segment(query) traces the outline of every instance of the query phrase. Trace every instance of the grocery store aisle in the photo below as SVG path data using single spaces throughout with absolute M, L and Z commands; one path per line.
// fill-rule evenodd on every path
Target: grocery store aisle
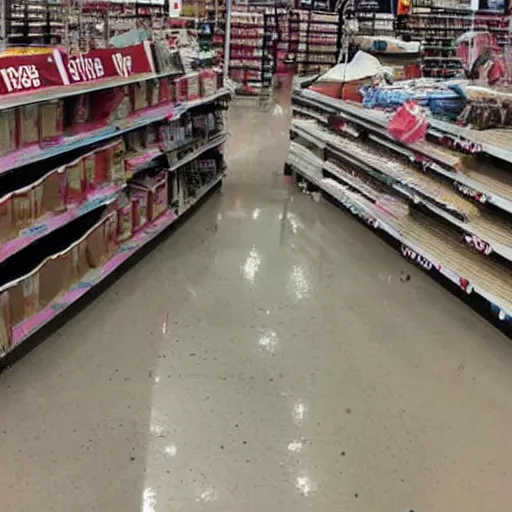
M 286 117 L 235 109 L 231 111 L 230 174 L 221 195 L 214 195 L 191 219 L 94 302 L 0 378 L 2 475 L 0 479 L 3 512 L 131 512 L 210 511 L 222 512 L 333 511 L 388 512 L 465 511 L 507 511 L 512 500 L 512 438 L 509 432 L 512 421 L 512 345 L 486 322 L 412 266 L 360 224 L 331 205 L 316 203 L 282 181 L 282 167 L 287 148 Z M 404 268 L 412 277 L 405 283 L 399 278 Z

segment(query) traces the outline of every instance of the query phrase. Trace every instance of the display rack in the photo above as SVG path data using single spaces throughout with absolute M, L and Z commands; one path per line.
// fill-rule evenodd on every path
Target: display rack
M 168 59 L 155 59 L 148 43 L 119 50 L 99 50 L 78 58 L 77 62 L 101 62 L 106 75 L 102 78 L 75 74 L 72 62 L 59 69 L 62 80 L 69 82 L 78 77 L 72 85 L 50 85 L 43 81 L 35 82 L 30 90 L 22 94 L 4 94 L 0 103 L 1 153 L 0 202 L 0 356 L 6 358 L 27 339 L 92 290 L 198 203 L 203 196 L 219 185 L 225 172 L 223 146 L 228 137 L 225 112 L 233 91 L 218 86 L 218 76 L 210 70 L 186 74 L 174 68 Z M 123 71 L 130 76 L 116 76 L 122 68 L 108 69 L 107 62 L 118 55 L 120 63 L 131 55 L 138 65 Z M 35 67 L 46 65 L 45 55 L 33 59 Z M 13 56 L 6 65 L 13 65 Z
M 512 180 L 509 173 L 510 157 L 508 131 L 502 140 L 485 131 L 479 132 L 432 118 L 428 140 L 413 144 L 405 144 L 394 139 L 387 130 L 388 117 L 385 113 L 321 95 L 312 91 L 294 91 L 293 102 L 294 119 L 291 126 L 291 145 L 286 167 L 332 198 L 377 231 L 384 233 L 400 250 L 403 256 L 430 273 L 437 274 L 460 290 L 467 297 L 488 306 L 488 311 L 509 331 L 512 312 Z
M 53 45 L 62 43 L 64 22 L 62 17 L 63 7 L 61 0 L 14 0 L 16 1 L 5 1 L 5 17 L 7 41 L 8 45 L 19 45 L 23 46 L 32 45 Z
M 485 11 L 474 13 L 468 8 L 460 5 L 448 6 L 428 5 L 424 3 L 413 2 L 413 12 L 406 18 L 406 22 L 397 28 L 397 32 L 403 36 L 422 43 L 423 52 L 421 65 L 423 77 L 450 78 L 455 76 L 461 72 L 463 65 L 463 61 L 456 51 L 454 43 L 456 39 L 464 33 L 471 30 L 489 32 L 492 37 L 494 50 L 500 53 L 510 52 L 510 34 L 509 29 L 510 17 L 502 13 Z
M 331 68 L 337 62 L 338 44 L 338 15 L 333 13 L 321 13 L 313 11 L 298 11 L 299 23 L 299 40 L 297 58 L 297 70 L 299 75 L 306 75 L 324 72 Z
M 249 94 L 260 94 L 263 89 L 271 85 L 273 73 L 273 57 L 270 44 L 275 24 L 274 20 L 263 12 L 233 10 L 231 16 L 231 30 L 229 76 L 239 84 L 239 92 Z

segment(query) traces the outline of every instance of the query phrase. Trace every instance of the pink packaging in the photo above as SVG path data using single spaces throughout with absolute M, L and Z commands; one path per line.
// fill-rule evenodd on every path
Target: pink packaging
M 217 90 L 217 75 L 213 70 L 205 69 L 200 72 L 201 91 L 202 97 L 207 97 L 213 95 Z
M 176 90 L 176 102 L 181 103 L 188 101 L 188 76 L 178 78 L 175 82 Z
M 152 221 L 165 212 L 168 208 L 168 184 L 167 173 L 168 172 L 164 171 L 155 178 L 155 184 L 152 191 L 151 219 Z
M 132 223 L 134 232 L 144 227 L 149 222 L 149 190 L 145 187 L 134 184 L 130 184 L 130 197 L 132 204 Z

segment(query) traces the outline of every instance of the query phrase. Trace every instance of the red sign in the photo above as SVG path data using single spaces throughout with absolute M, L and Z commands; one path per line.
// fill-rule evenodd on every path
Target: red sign
M 66 85 L 68 82 L 60 52 L 55 49 L 52 53 L 46 54 L 5 57 L 0 59 L 0 95 L 15 93 L 19 93 L 41 89 L 48 87 Z
M 154 72 L 154 65 L 150 46 L 147 41 L 141 44 L 122 48 L 114 48 L 94 50 L 87 53 L 72 57 L 67 60 L 66 65 L 70 83 L 76 83 L 87 82 L 106 78 L 119 77 L 129 77 L 135 75 Z

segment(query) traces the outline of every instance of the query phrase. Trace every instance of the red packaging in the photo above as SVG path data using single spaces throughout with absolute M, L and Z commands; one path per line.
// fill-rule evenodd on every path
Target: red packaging
M 188 76 L 178 78 L 175 82 L 176 92 L 176 102 L 181 103 L 188 101 Z
M 107 122 L 114 119 L 121 119 L 127 117 L 130 113 L 130 100 L 125 87 L 114 88 L 96 92 L 92 94 L 91 99 L 90 119 L 94 122 Z
M 169 84 L 169 82 L 167 78 L 163 78 L 159 79 L 159 103 L 166 103 L 172 100 L 171 94 L 171 90 Z
M 105 184 L 110 182 L 110 153 L 108 149 L 104 148 L 101 148 L 95 151 L 96 169 L 96 182 L 98 186 Z
M 419 142 L 425 138 L 428 128 L 425 112 L 423 108 L 413 101 L 408 100 L 399 108 L 393 116 L 388 124 L 388 130 L 394 138 L 404 143 L 409 144 Z
M 73 162 L 67 165 L 66 164 L 67 182 L 67 204 L 80 204 L 86 199 L 84 169 L 82 159 L 78 159 Z
M 144 227 L 149 222 L 149 191 L 147 188 L 133 184 L 130 184 L 130 197 L 132 204 L 132 223 L 134 232 Z
M 207 97 L 213 95 L 217 90 L 217 77 L 215 71 L 205 69 L 200 72 L 201 93 L 203 97 Z

